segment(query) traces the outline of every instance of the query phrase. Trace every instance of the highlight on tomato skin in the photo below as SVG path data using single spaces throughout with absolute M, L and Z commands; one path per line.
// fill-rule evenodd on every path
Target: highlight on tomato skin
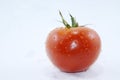
M 71 19 L 72 23 L 72 26 L 67 23 L 63 17 L 60 11 L 59 13 L 62 19 L 62 21 L 65 26 L 66 27 L 60 27 L 56 28 L 50 32 L 47 38 L 46 43 L 46 51 L 48 56 L 51 61 L 56 67 L 62 71 L 67 72 L 79 72 L 87 70 L 96 60 L 98 57 L 100 53 L 101 47 L 101 41 L 99 36 L 97 32 L 92 29 L 91 29 L 88 27 L 79 26 L 78 24 L 72 15 L 70 14 Z

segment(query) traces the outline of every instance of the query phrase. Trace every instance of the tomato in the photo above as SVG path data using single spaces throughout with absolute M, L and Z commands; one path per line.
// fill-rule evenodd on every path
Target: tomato
M 78 72 L 87 70 L 96 60 L 98 58 L 101 48 L 101 41 L 99 36 L 95 30 L 94 32 L 94 30 L 84 26 L 78 26 L 78 24 L 72 16 L 70 14 L 72 21 L 72 27 L 65 21 L 61 13 L 60 13 L 63 22 L 66 27 L 60 27 L 55 29 L 50 32 L 47 38 L 46 43 L 46 48 L 47 54 L 50 59 L 54 65 L 60 69 L 61 71 L 68 72 Z M 76 24 L 75 26 L 73 25 Z

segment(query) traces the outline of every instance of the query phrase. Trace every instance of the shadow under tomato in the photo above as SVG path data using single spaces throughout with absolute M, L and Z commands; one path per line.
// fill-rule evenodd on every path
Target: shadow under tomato
M 93 79 L 99 76 L 103 73 L 103 69 L 102 65 L 93 65 L 95 66 L 90 66 L 92 67 L 87 70 L 87 71 L 75 73 L 68 73 L 62 72 L 58 70 L 54 69 L 55 70 L 51 72 L 49 76 L 51 78 L 54 80 L 72 80 L 85 79 L 91 79 L 89 78 Z

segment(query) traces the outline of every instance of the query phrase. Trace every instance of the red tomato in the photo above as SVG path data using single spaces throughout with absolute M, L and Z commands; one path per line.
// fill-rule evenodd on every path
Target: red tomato
M 50 32 L 50 33 L 47 38 L 46 43 L 46 48 L 47 54 L 50 59 L 55 66 L 58 67 L 61 71 L 68 72 L 75 72 L 84 71 L 86 70 L 94 63 L 98 56 L 100 52 L 101 48 L 101 43 L 99 35 L 94 30 L 84 26 L 85 27 L 76 25 L 76 27 L 71 26 L 63 27 L 61 27 L 57 28 Z M 62 17 L 63 23 L 64 23 L 63 17 Z M 73 17 L 70 15 L 72 20 Z M 61 16 L 63 15 L 60 13 Z M 76 24 L 78 23 L 76 22 L 75 22 Z M 66 24 L 64 25 L 66 26 Z

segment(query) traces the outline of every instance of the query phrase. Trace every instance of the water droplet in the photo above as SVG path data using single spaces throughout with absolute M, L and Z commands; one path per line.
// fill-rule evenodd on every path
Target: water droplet
M 81 39 L 83 39 L 83 36 L 80 36 Z
M 82 32 L 80 33 L 83 35 L 86 33 Z
M 54 48 L 56 49 L 56 45 Z
M 97 50 L 97 47 L 94 48 Z
M 71 35 L 69 35 L 69 38 L 71 38 Z
M 86 41 L 85 39 L 85 43 L 88 43 L 87 39 Z
M 88 44 L 86 44 L 86 47 L 88 47 Z
M 95 35 L 93 34 L 88 33 L 90 34 L 88 35 L 92 41 L 93 40 L 95 39 Z
M 86 46 L 85 50 L 87 51 L 88 49 Z
M 73 34 L 76 34 L 74 35 L 78 34 L 78 31 L 73 31 Z
M 67 55 L 70 56 L 70 54 Z
M 62 41 L 60 41 L 60 44 L 62 44 Z
M 56 40 L 58 39 L 56 35 L 53 36 L 54 41 L 58 41 Z
M 74 40 L 71 44 L 71 49 L 75 49 L 77 46 L 76 40 L 75 42 Z
M 64 48 L 67 49 L 67 47 Z

